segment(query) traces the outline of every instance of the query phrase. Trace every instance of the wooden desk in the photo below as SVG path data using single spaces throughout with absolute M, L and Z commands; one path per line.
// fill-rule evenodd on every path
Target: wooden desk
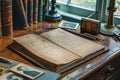
M 97 42 L 105 45 L 109 47 L 110 49 L 110 51 L 102 54 L 87 62 L 83 64 L 79 65 L 79 66 L 64 73 L 62 73 L 60 79 L 66 75 L 74 71 L 75 70 L 82 68 L 80 69 L 82 70 L 80 75 L 77 76 L 81 79 L 80 80 L 86 79 L 89 80 L 99 80 L 103 78 L 104 76 L 108 75 L 108 73 L 112 72 L 113 70 L 110 70 L 112 71 L 108 70 L 112 67 L 111 64 L 118 62 L 117 64 L 119 64 L 116 66 L 120 66 L 119 60 L 120 52 L 120 42 L 116 40 L 115 40 L 111 37 L 100 35 L 100 36 L 104 38 L 105 41 L 99 42 Z M 0 38 L 0 56 L 1 56 L 11 59 L 21 62 L 32 65 L 36 65 L 34 64 L 30 61 L 20 56 L 14 52 L 8 49 L 7 50 L 7 46 L 12 42 L 13 37 L 20 36 L 25 34 L 32 33 L 37 30 L 38 30 L 39 28 L 40 30 L 43 25 L 49 24 L 49 23 L 44 22 L 40 23 L 39 23 L 29 27 L 27 30 L 14 30 L 13 35 L 12 35 L 5 37 Z M 54 25 L 58 25 L 59 23 L 59 22 L 57 23 L 51 23 Z M 115 72 L 118 69 L 114 69 L 114 71 Z M 108 71 L 111 71 L 109 72 L 105 72 Z M 109 66 L 110 64 L 110 68 Z M 117 62 L 114 62 L 115 61 Z

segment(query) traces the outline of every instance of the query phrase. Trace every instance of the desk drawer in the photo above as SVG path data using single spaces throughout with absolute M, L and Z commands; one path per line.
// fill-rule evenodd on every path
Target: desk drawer
M 115 80 L 110 78 L 118 77 L 114 75 L 117 73 L 119 73 L 120 75 L 120 56 L 111 61 L 103 67 L 91 75 L 84 80 Z

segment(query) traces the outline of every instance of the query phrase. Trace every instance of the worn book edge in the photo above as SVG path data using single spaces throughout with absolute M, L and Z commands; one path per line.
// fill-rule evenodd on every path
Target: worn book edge
M 71 69 L 72 68 L 73 68 L 87 61 L 88 61 L 97 56 L 108 51 L 110 49 L 107 47 L 105 47 L 105 49 L 97 52 L 96 55 L 94 55 L 88 56 L 81 60 L 79 60 L 71 64 L 63 66 L 59 66 L 58 68 L 58 66 L 54 66 L 54 67 L 47 64 L 47 65 L 43 62 L 38 61 L 29 56 L 25 54 L 23 54 L 24 52 L 17 50 L 16 46 L 15 46 L 12 44 L 11 43 L 8 47 L 8 48 L 17 53 L 21 56 L 25 57 L 26 59 L 30 60 L 37 65 L 45 69 L 47 69 L 51 70 L 55 72 L 62 73 L 66 71 Z M 49 66 L 49 67 L 48 68 L 48 66 Z

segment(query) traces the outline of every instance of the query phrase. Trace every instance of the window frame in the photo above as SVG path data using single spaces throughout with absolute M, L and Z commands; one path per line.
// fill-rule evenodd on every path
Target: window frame
M 106 8 L 107 10 L 107 4 L 108 0 L 97 0 L 96 3 L 96 7 L 95 11 L 93 10 L 88 9 L 79 7 L 71 4 L 70 3 L 69 1 L 72 1 L 70 0 L 68 0 L 67 3 L 57 2 L 57 6 L 59 6 L 58 11 L 59 12 L 63 15 L 63 17 L 70 18 L 71 20 L 72 16 L 71 15 L 75 16 L 74 15 L 74 13 L 77 17 L 78 15 L 78 19 L 77 18 L 75 19 L 80 21 L 81 18 L 84 17 L 90 17 L 94 19 L 101 20 L 99 21 L 106 22 L 107 21 L 107 17 L 106 10 L 107 12 Z M 114 24 L 120 24 L 120 21 L 119 23 L 120 18 L 114 17 Z M 65 13 L 61 13 L 61 12 L 63 12 L 61 11 L 66 12 Z M 67 16 L 64 14 L 67 13 L 68 13 Z

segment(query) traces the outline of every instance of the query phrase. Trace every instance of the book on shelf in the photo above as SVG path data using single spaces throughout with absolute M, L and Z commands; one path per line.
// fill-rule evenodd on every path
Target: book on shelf
M 1 18 L 2 30 L 2 34 L 3 36 L 7 36 L 13 33 L 12 26 L 12 0 L 1 0 Z
M 16 29 L 26 29 L 28 27 L 27 18 L 24 7 L 23 2 L 22 0 L 12 0 L 13 4 L 12 2 L 13 10 L 13 28 Z
M 50 4 L 49 0 L 44 0 L 43 3 L 44 4 L 43 7 L 43 15 L 44 17 L 46 13 L 49 12 L 49 4 Z
M 33 21 L 34 25 L 36 23 L 38 23 L 38 0 L 34 0 L 33 3 Z
M 33 0 L 28 0 L 27 11 L 27 17 L 29 26 L 33 25 Z
M 66 31 L 62 29 L 55 29 L 53 30 L 39 34 L 40 35 L 34 34 L 27 34 L 19 37 L 15 37 L 13 41 L 8 47 L 13 50 L 19 53 L 27 58 L 31 60 L 39 65 L 41 65 L 50 70 L 57 72 L 69 70 L 71 68 L 72 68 L 71 66 L 75 67 L 76 65 L 76 64 L 80 64 L 91 59 L 92 58 L 102 53 L 107 50 L 105 46 L 92 41 L 79 36 L 73 34 Z M 73 66 L 74 64 L 75 66 Z
M 2 35 L 2 29 L 1 18 L 1 5 L 0 6 L 0 38 Z M 0 3 L 1 4 L 1 0 Z
M 27 20 L 27 1 L 29 0 L 22 0 L 23 2 L 24 9 L 26 18 L 26 22 Z
M 43 19 L 43 4 L 44 0 L 38 0 L 38 22 L 41 22 Z

